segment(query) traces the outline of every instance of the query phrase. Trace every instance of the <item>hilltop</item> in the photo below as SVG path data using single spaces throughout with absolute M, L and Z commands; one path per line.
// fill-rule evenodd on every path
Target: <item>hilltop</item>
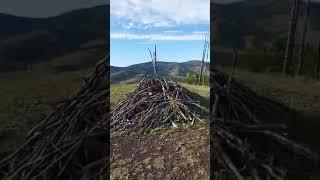
M 33 18 L 19 17 L 6 14 L 0 14 L 0 20 L 4 25 L 0 31 L 0 72 L 5 71 L 24 70 L 28 64 L 48 63 L 55 70 L 62 68 L 75 69 L 83 67 L 87 67 L 96 63 L 95 59 L 100 59 L 103 55 L 109 42 L 108 37 L 109 21 L 108 16 L 109 12 L 105 6 L 98 6 L 96 7 L 77 10 L 53 17 L 45 18 Z M 67 61 L 64 59 L 73 59 Z
M 192 61 L 182 62 L 183 63 L 173 62 L 167 62 L 159 61 L 157 65 L 158 71 L 158 75 L 165 78 L 174 79 L 178 80 L 186 77 L 188 73 L 194 74 L 199 72 L 201 61 L 193 60 Z M 128 82 L 135 82 L 141 80 L 143 77 L 145 72 L 149 75 L 153 73 L 152 63 L 150 62 L 146 62 L 148 63 L 142 63 L 133 65 L 126 67 L 119 67 L 111 66 L 111 83 Z M 211 64 L 207 63 L 207 69 L 209 70 L 210 65 Z

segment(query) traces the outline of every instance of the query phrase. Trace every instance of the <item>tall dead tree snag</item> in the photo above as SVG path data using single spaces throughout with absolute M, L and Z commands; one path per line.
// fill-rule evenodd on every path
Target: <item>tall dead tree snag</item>
M 157 67 L 156 69 L 157 63 L 157 57 L 156 48 L 156 44 L 155 47 L 153 54 L 149 48 L 148 48 L 151 58 L 152 66 L 153 64 L 154 77 L 157 77 Z
M 318 58 L 316 62 L 316 65 L 315 76 L 317 80 L 320 80 L 320 43 L 319 41 L 318 50 Z
M 201 85 L 201 83 L 204 84 L 205 74 L 203 73 L 205 68 L 205 73 L 206 71 L 206 62 L 208 58 L 209 44 L 208 38 L 206 36 L 205 39 L 203 51 L 201 63 L 199 77 L 198 85 Z
M 238 51 L 235 47 L 233 50 L 233 60 L 231 73 L 229 77 L 228 86 L 228 91 L 230 91 L 231 87 L 232 80 L 234 75 L 237 63 L 238 57 Z
M 209 50 L 209 43 L 207 43 L 207 49 L 206 58 L 204 66 L 204 77 L 202 83 L 202 85 L 204 85 L 206 80 L 207 80 L 208 76 L 207 75 L 207 65 L 209 57 L 209 52 L 208 54 Z
M 305 50 L 306 37 L 308 24 L 309 10 L 309 8 L 310 0 L 307 0 L 306 9 L 304 20 L 304 25 L 303 34 L 300 46 L 299 53 L 298 65 L 297 70 L 297 74 L 300 75 L 301 75 L 302 71 L 303 63 L 304 50 Z
M 295 37 L 297 24 L 298 12 L 300 3 L 300 0 L 294 0 L 293 3 L 291 14 L 290 24 L 289 29 L 287 43 L 286 47 L 285 58 L 283 64 L 283 72 L 284 74 L 288 74 L 289 72 L 289 67 L 292 62 L 293 52 Z
M 211 44 L 210 47 L 210 51 L 211 57 L 210 55 L 211 60 L 210 64 L 213 66 L 214 66 L 215 60 L 213 55 L 214 53 L 214 48 L 215 38 L 217 30 L 216 13 L 216 6 L 212 5 L 209 7 L 211 8 L 210 12 L 211 16 L 210 23 L 210 40 Z

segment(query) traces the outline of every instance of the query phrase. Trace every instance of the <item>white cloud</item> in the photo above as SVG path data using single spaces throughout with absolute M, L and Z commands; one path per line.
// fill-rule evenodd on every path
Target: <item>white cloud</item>
M 208 34 L 208 31 L 194 31 L 191 33 L 196 34 Z
M 154 27 L 171 27 L 179 25 L 204 24 L 209 24 L 210 14 L 209 10 L 210 4 L 210 0 L 111 0 L 110 4 L 111 8 L 111 18 L 117 18 L 130 22 L 134 23 L 136 26 L 141 25 L 151 25 Z
M 110 37 L 112 38 L 110 39 L 117 39 L 136 40 L 140 40 L 159 41 L 203 41 L 205 37 L 205 35 L 203 34 L 199 34 L 191 33 L 193 34 L 173 35 L 155 34 L 143 34 L 125 33 L 111 33 Z
M 162 32 L 165 32 L 163 33 L 175 34 L 179 33 L 183 33 L 183 31 L 181 30 L 167 30 Z

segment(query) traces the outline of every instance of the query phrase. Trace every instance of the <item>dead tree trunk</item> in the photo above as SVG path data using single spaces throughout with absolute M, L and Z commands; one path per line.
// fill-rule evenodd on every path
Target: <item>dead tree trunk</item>
M 210 49 L 209 42 L 207 44 L 207 51 L 206 58 L 204 66 L 204 76 L 203 80 L 202 85 L 204 85 L 206 80 L 207 80 L 207 64 L 209 57 L 209 53 L 208 53 Z
M 208 41 L 206 36 L 205 39 L 203 51 L 202 57 L 200 70 L 199 77 L 198 85 L 202 85 L 200 84 L 203 83 L 204 76 L 203 72 L 204 68 L 205 60 L 207 56 L 208 46 Z
M 157 61 L 156 46 L 155 44 L 155 49 L 153 53 L 152 53 L 150 49 L 148 48 L 150 55 L 153 68 L 154 73 L 154 77 L 157 77 L 157 68 L 156 70 Z
M 202 81 L 203 69 L 203 67 L 204 63 L 202 59 L 201 62 L 199 77 L 198 84 L 199 85 L 200 85 Z
M 217 29 L 216 16 L 216 7 L 212 5 L 210 6 L 212 9 L 210 11 L 212 15 L 211 18 L 210 23 L 211 21 L 210 26 L 211 26 L 210 29 L 210 40 L 211 38 L 210 42 L 211 46 L 210 44 L 210 50 L 211 54 L 210 59 L 211 57 L 210 66 L 214 66 L 215 60 L 213 55 L 214 53 L 214 47 L 215 37 L 216 33 L 215 35 Z
M 319 41 L 318 50 L 318 57 L 316 65 L 315 76 L 317 80 L 320 80 L 320 43 Z
M 233 50 L 233 60 L 231 73 L 229 77 L 228 86 L 228 90 L 232 89 L 231 88 L 232 78 L 233 78 L 237 63 L 238 57 L 238 51 L 235 47 Z
M 297 23 L 298 12 L 299 0 L 294 0 L 291 13 L 291 17 L 289 29 L 287 43 L 285 55 L 285 58 L 283 64 L 283 72 L 284 74 L 288 74 L 288 70 L 290 65 L 292 61 L 293 52 L 295 36 Z
M 201 63 L 199 76 L 198 85 L 200 85 L 202 81 L 203 71 L 204 62 L 204 58 L 202 58 Z M 206 50 L 203 50 L 203 57 L 204 55 L 204 51 Z
M 297 75 L 301 75 L 302 71 L 303 61 L 304 52 L 305 48 L 306 38 L 308 22 L 309 12 L 309 6 L 310 0 L 307 0 L 306 11 L 305 17 L 304 20 L 304 27 L 303 34 L 300 47 L 299 53 L 298 66 L 297 71 Z
M 157 63 L 157 51 L 156 46 L 155 44 L 154 58 L 153 66 L 155 78 L 157 75 L 157 67 L 156 69 Z

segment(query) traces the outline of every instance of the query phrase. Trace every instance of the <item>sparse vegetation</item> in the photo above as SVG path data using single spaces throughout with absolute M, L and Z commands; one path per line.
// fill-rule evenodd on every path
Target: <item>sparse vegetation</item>
M 154 167 L 159 170 L 164 169 L 164 157 L 160 157 L 155 159 L 154 158 L 153 165 Z
M 319 112 L 320 104 L 318 99 L 320 96 L 320 91 L 317 90 L 320 88 L 320 82 L 307 76 L 300 76 L 293 78 L 289 78 L 282 75 L 278 73 L 255 73 L 245 70 L 241 69 L 237 69 L 234 75 L 240 82 L 248 86 L 253 90 L 260 95 L 265 96 L 271 97 L 275 100 L 281 102 L 294 109 L 307 112 Z M 231 68 L 223 68 L 219 67 L 219 71 L 220 70 L 227 73 L 231 72 Z
M 51 112 L 54 105 L 59 101 L 61 101 L 67 98 L 74 93 L 74 91 L 82 82 L 81 77 L 85 72 L 81 71 L 75 72 L 66 72 L 59 74 L 53 74 L 49 72 L 46 73 L 37 71 L 31 72 L 22 71 L 24 72 L 16 72 L 0 73 L 0 82 L 1 86 L 0 91 L 0 124 L 1 144 L 0 153 L 6 153 L 16 148 L 25 137 L 25 133 L 36 124 L 42 120 Z M 5 141 L 9 137 L 18 141 Z

